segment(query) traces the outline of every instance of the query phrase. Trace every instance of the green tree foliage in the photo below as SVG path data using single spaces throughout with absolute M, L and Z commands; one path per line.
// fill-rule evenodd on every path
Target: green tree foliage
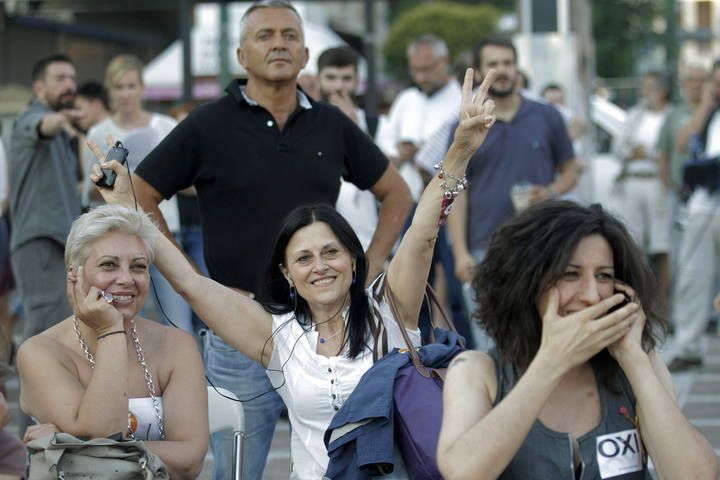
M 390 19 L 393 20 L 407 10 L 420 4 L 421 0 L 391 0 L 389 5 L 390 7 Z M 483 0 L 482 3 L 486 5 L 490 5 L 496 7 L 504 12 L 515 11 L 517 0 Z M 454 3 L 476 5 L 481 2 L 478 0 L 453 0 Z M 426 3 L 432 3 L 433 0 L 422 0 Z
M 653 33 L 652 26 L 653 22 L 661 12 L 662 0 L 602 0 L 592 2 L 593 7 L 593 34 L 596 44 L 596 66 L 598 75 L 606 78 L 630 76 L 634 74 L 634 66 L 636 58 L 653 43 L 657 41 L 657 34 Z
M 451 58 L 455 58 L 458 53 L 472 49 L 480 39 L 493 34 L 500 14 L 499 10 L 489 5 L 473 5 L 445 2 L 425 3 L 405 11 L 392 23 L 388 36 L 383 46 L 383 53 L 386 59 L 387 71 L 398 79 L 408 79 L 406 52 L 407 46 L 418 36 L 425 33 L 432 33 L 445 40 L 450 51 Z

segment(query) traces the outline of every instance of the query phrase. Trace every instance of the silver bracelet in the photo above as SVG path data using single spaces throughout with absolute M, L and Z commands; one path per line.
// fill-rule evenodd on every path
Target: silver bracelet
M 442 162 L 434 165 L 435 170 L 439 170 L 438 177 L 441 181 L 440 186 L 445 197 L 449 200 L 457 196 L 467 188 L 467 179 L 465 175 L 460 178 L 455 177 L 444 170 Z M 453 186 L 448 185 L 448 181 L 454 182 Z

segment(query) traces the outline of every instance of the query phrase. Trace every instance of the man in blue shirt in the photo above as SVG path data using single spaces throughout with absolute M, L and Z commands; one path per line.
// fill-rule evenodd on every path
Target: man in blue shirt
M 470 161 L 467 172 L 469 195 L 458 196 L 454 204 L 454 214 L 449 216 L 448 224 L 452 240 L 457 277 L 466 282 L 470 282 L 476 264 L 482 260 L 490 236 L 503 223 L 514 215 L 516 210 L 510 195 L 515 186 L 524 189 L 515 200 L 520 203 L 533 204 L 566 193 L 576 185 L 579 171 L 571 142 L 561 115 L 550 105 L 530 100 L 520 95 L 516 89 L 518 73 L 516 49 L 510 41 L 491 38 L 480 43 L 475 52 L 475 62 L 479 75 L 483 78 L 490 68 L 497 70 L 497 77 L 488 94 L 494 102 L 497 121 L 489 133 L 487 139 Z

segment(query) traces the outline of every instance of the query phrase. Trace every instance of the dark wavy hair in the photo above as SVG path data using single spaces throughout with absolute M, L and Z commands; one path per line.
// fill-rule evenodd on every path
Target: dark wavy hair
M 491 237 L 485 261 L 480 265 L 473 281 L 477 309 L 473 314 L 494 341 L 502 358 L 521 370 L 527 368 L 540 347 L 542 324 L 541 315 L 536 306 L 538 298 L 561 278 L 579 242 L 587 236 L 599 234 L 609 243 L 613 253 L 615 278 L 626 283 L 635 290 L 648 319 L 641 338 L 644 351 L 650 351 L 666 335 L 667 323 L 661 315 L 655 278 L 642 251 L 636 244 L 622 222 L 608 213 L 598 204 L 586 207 L 567 201 L 548 201 L 528 208 L 503 226 Z M 593 365 L 599 370 L 606 385 L 614 389 L 619 367 L 606 349 L 592 359 Z
M 349 288 L 350 304 L 347 332 L 344 345 L 349 345 L 348 358 L 355 358 L 364 350 L 368 335 L 371 331 L 369 301 L 364 287 L 368 273 L 367 260 L 362 246 L 353 229 L 344 218 L 332 207 L 323 203 L 297 207 L 286 216 L 277 235 L 266 274 L 265 288 L 268 290 L 265 295 L 264 309 L 273 314 L 283 314 L 294 311 L 296 320 L 309 329 L 313 323 L 310 307 L 304 298 L 299 295 L 291 302 L 289 285 L 278 265 L 286 265 L 286 249 L 293 235 L 299 230 L 316 222 L 323 222 L 328 225 L 340 242 L 349 252 L 356 262 L 355 281 Z

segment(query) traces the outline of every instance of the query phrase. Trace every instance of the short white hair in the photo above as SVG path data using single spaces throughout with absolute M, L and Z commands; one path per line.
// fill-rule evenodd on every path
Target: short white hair
M 431 48 L 434 59 L 449 58 L 449 50 L 445 41 L 436 35 L 428 33 L 419 36 L 409 45 L 408 45 L 406 54 L 409 56 L 422 46 L 427 46 Z
M 240 22 L 239 37 L 239 44 L 241 48 L 244 44 L 249 15 L 256 10 L 267 8 L 283 8 L 292 11 L 298 18 L 300 22 L 301 32 L 302 34 L 303 25 L 301 16 L 292 4 L 286 0 L 261 0 L 251 5 L 245 12 L 241 18 Z
M 65 251 L 65 264 L 67 269 L 71 266 L 76 267 L 83 265 L 89 256 L 92 243 L 110 233 L 115 232 L 136 236 L 143 242 L 149 263 L 153 263 L 158 243 L 158 230 L 147 215 L 132 209 L 119 205 L 102 205 L 82 215 L 74 221 L 67 239 Z

